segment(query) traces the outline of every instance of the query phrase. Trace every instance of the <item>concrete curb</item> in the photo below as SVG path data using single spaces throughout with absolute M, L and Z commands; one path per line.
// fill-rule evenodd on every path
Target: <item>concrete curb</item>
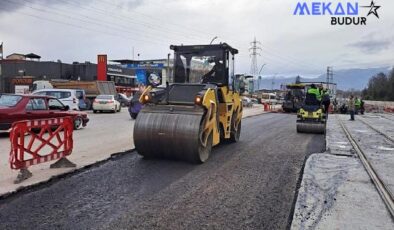
M 52 184 L 55 183 L 64 178 L 67 178 L 77 174 L 83 172 L 92 168 L 98 167 L 104 164 L 109 161 L 114 160 L 127 154 L 131 154 L 131 153 L 135 152 L 135 149 L 131 149 L 126 151 L 111 154 L 108 158 L 98 161 L 92 164 L 86 165 L 67 172 L 56 175 L 53 176 L 46 180 L 41 181 L 37 183 L 25 186 L 22 186 L 18 188 L 14 191 L 6 193 L 0 195 L 0 201 L 14 197 L 20 195 L 24 193 L 30 192 Z

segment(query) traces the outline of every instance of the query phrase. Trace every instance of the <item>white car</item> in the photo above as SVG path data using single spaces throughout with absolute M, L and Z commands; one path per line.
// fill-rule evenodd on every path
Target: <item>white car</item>
M 97 111 L 103 112 L 104 111 L 110 111 L 114 113 L 116 112 L 120 112 L 121 110 L 121 106 L 119 101 L 115 100 L 115 99 L 114 95 L 98 95 L 95 99 L 93 103 L 93 112 L 96 113 L 97 113 Z
M 60 100 L 64 105 L 68 105 L 71 111 L 72 110 L 79 110 L 79 100 L 77 96 L 77 91 L 73 89 L 39 89 L 41 90 L 37 90 L 32 93 L 34 95 L 42 95 L 51 96 L 56 98 Z

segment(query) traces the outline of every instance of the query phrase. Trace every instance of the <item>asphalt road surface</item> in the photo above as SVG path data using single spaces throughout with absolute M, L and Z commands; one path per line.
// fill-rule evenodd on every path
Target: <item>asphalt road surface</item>
M 308 154 L 323 151 L 325 142 L 323 135 L 305 134 L 297 134 L 295 130 L 295 116 L 286 114 L 266 114 L 244 119 L 240 143 L 232 144 L 225 144 L 214 148 L 210 160 L 203 165 L 194 165 L 182 162 L 144 159 L 134 152 L 116 158 L 98 166 L 35 189 L 18 194 L 0 201 L 0 229 L 286 229 L 289 225 L 297 184 L 305 158 Z

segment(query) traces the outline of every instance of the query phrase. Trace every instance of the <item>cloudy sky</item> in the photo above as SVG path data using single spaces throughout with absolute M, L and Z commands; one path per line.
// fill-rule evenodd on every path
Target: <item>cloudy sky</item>
M 132 58 L 134 46 L 135 59 L 140 52 L 140 59 L 150 59 L 165 58 L 169 52 L 169 44 L 205 44 L 210 42 L 213 37 L 217 36 L 216 42 L 226 42 L 240 50 L 237 61 L 236 72 L 245 73 L 250 72 L 250 57 L 249 52 L 250 42 L 255 38 L 261 42 L 261 54 L 258 58 L 258 67 L 265 63 L 263 75 L 281 74 L 288 75 L 302 74 L 306 76 L 318 75 L 325 72 L 326 66 L 330 65 L 337 69 L 394 66 L 394 0 L 374 0 L 376 5 L 382 6 L 377 10 L 380 18 L 370 15 L 366 26 L 330 26 L 330 16 L 292 16 L 297 0 L 83 0 L 0 0 L 0 41 L 4 42 L 5 55 L 12 53 L 36 53 L 42 56 L 42 60 L 62 60 L 63 62 L 84 61 L 96 62 L 96 55 L 100 53 L 108 54 L 109 59 Z M 370 5 L 371 0 L 351 0 L 361 5 Z M 369 8 L 360 8 L 361 17 L 367 15 Z M 346 2 L 333 0 L 332 2 Z

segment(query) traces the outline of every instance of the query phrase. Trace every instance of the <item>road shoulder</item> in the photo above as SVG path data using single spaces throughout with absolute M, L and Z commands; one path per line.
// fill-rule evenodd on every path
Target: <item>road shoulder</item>
M 370 179 L 359 159 L 356 156 L 349 141 L 340 126 L 338 119 L 347 120 L 347 116 L 330 116 L 328 120 L 326 140 L 327 145 L 325 153 L 320 153 L 312 154 L 306 162 L 304 172 L 295 207 L 291 228 L 298 229 L 393 229 L 394 225 L 393 221 L 385 205 Z

